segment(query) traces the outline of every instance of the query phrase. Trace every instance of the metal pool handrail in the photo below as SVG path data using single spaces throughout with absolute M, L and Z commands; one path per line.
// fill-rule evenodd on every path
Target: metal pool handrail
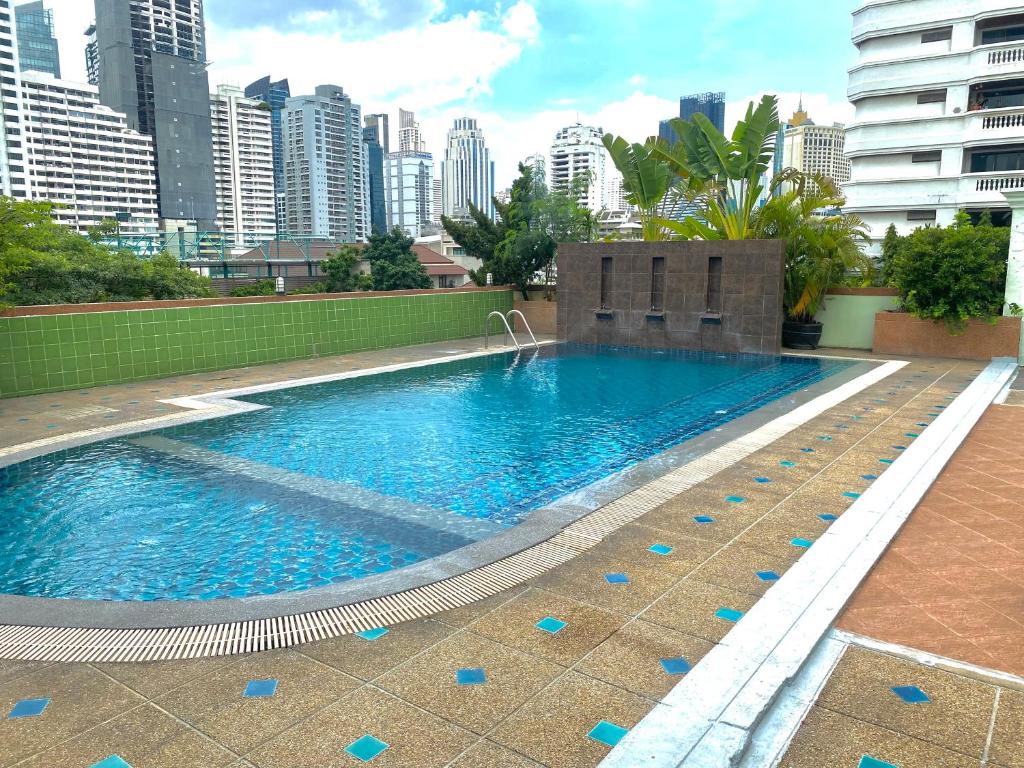
M 521 350 L 521 347 L 516 338 L 506 317 L 499 311 L 495 310 L 489 314 L 485 322 L 485 349 L 489 347 L 489 322 L 492 317 L 497 316 L 501 321 L 505 328 L 506 332 L 505 343 L 510 335 L 517 350 Z
M 507 322 L 513 315 L 515 315 L 522 319 L 523 324 L 528 333 L 535 348 L 539 349 L 539 345 L 532 331 L 527 320 L 521 311 L 513 309 L 506 314 L 506 318 Z

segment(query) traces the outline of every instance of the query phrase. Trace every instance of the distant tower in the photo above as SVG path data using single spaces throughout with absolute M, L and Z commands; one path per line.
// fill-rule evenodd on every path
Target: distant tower
M 725 94 L 721 92 L 710 92 L 680 97 L 679 119 L 689 120 L 696 114 L 703 114 L 709 119 L 719 132 L 725 132 Z M 671 143 L 678 141 L 678 137 L 671 126 L 671 118 L 659 122 L 659 137 Z
M 34 71 L 52 74 L 56 78 L 61 78 L 58 43 L 54 35 L 53 12 L 44 7 L 42 0 L 36 0 L 15 7 L 15 17 L 20 71 L 25 72 Z
M 445 155 L 442 165 L 442 176 L 443 212 L 447 217 L 467 216 L 469 203 L 482 211 L 489 217 L 494 218 L 494 166 L 482 132 L 474 118 L 464 117 L 456 119 L 448 134 Z
M 278 231 L 285 231 L 284 209 L 284 197 L 285 191 L 282 113 L 291 91 L 288 80 L 273 81 L 267 76 L 248 85 L 244 92 L 245 97 L 261 101 L 269 107 L 271 119 L 276 217 Z
M 366 115 L 364 119 L 364 127 L 374 129 L 378 142 L 382 147 L 385 158 L 390 154 L 389 116 L 385 113 L 379 113 Z
M 366 151 L 368 195 L 369 200 L 371 232 L 384 233 L 389 229 L 386 175 L 386 158 L 380 139 L 380 123 L 370 118 L 377 116 L 365 116 L 362 136 Z
M 207 69 L 202 0 L 175 0 L 172 19 L 168 0 L 95 0 L 100 102 L 127 115 L 129 126 L 154 138 L 160 216 L 165 219 L 196 221 L 200 227 L 213 228 L 217 216 L 210 114 L 210 90 Z
M 3 88 L 0 94 L 0 194 L 22 198 L 26 196 L 26 161 L 21 123 L 21 86 L 17 62 L 17 42 L 13 33 L 12 17 L 10 0 L 0 0 L 0 68 L 3 80 L 9 87 Z
M 399 152 L 409 152 L 422 153 L 427 151 L 422 136 L 419 123 L 415 120 L 415 116 L 413 112 L 399 109 Z
M 577 124 L 558 131 L 551 148 L 549 174 L 548 181 L 552 190 L 567 191 L 577 177 L 588 177 L 589 182 L 578 202 L 595 213 L 607 207 L 606 171 L 607 161 L 607 151 L 602 141 L 603 129 Z

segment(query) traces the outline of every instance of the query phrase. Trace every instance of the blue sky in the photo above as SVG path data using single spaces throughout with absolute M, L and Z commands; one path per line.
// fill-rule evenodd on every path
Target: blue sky
M 443 150 L 445 130 L 456 115 L 477 116 L 493 149 L 499 184 L 508 184 L 519 158 L 547 148 L 555 131 L 577 119 L 638 140 L 657 129 L 657 118 L 671 116 L 679 95 L 706 90 L 726 91 L 731 123 L 749 100 L 766 91 L 781 93 L 783 113 L 791 112 L 802 91 L 812 117 L 821 122 L 849 119 L 845 98 L 846 73 L 855 52 L 849 41 L 850 15 L 858 0 L 735 0 L 505 0 L 487 3 L 461 0 L 205 0 L 211 83 L 245 84 L 265 74 L 290 78 L 294 94 L 307 91 L 320 81 L 341 84 L 367 112 L 414 109 L 423 125 L 429 147 L 437 155 Z M 81 72 L 81 32 L 92 16 L 90 0 L 47 0 L 55 11 L 66 77 Z

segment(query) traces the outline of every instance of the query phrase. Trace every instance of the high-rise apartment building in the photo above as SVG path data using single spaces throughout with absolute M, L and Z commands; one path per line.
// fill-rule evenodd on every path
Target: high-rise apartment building
M 577 179 L 583 178 L 588 180 L 578 199 L 579 204 L 586 207 L 595 213 L 607 207 L 606 189 L 608 156 L 602 140 L 603 129 L 578 124 L 564 128 L 557 132 L 550 151 L 550 162 L 548 170 L 548 182 L 552 190 L 569 190 Z
M 285 204 L 287 231 L 292 235 L 330 238 L 338 242 L 360 242 L 366 239 L 370 230 L 368 191 L 360 109 L 339 85 L 316 86 L 314 94 L 289 98 L 282 116 L 285 175 Z
M 470 203 L 489 217 L 493 218 L 495 214 L 493 203 L 494 189 L 494 166 L 481 129 L 472 117 L 457 118 L 448 133 L 445 155 L 442 165 L 442 190 L 444 215 L 451 217 L 465 217 Z
M 432 155 L 424 152 L 399 152 L 389 155 L 387 165 L 390 218 L 391 227 L 399 227 L 410 236 L 420 238 L 431 225 L 434 214 L 434 165 Z
M 370 226 L 372 232 L 381 233 L 386 232 L 390 227 L 388 212 L 386 169 L 386 159 L 380 139 L 380 126 L 378 122 L 369 123 L 368 118 L 364 118 L 363 137 L 366 155 L 368 196 L 370 211 Z
M 247 98 L 239 87 L 221 85 L 210 97 L 211 123 L 217 202 L 217 226 L 226 235 L 228 242 L 239 246 L 273 238 L 277 231 L 274 176 L 273 139 L 271 112 L 262 100 Z
M 431 222 L 436 226 L 440 226 L 443 213 L 443 183 L 441 175 L 435 172 L 433 184 L 433 205 Z
M 18 67 L 17 47 L 14 32 L 14 20 L 10 0 L 0 0 L 0 86 L 0 162 L 0 193 L 7 196 L 22 197 L 26 196 L 25 159 L 22 132 L 20 94 L 21 88 Z
M 85 56 L 87 79 L 88 83 L 95 86 L 99 87 L 99 61 L 98 46 L 95 22 L 88 27 L 84 33 L 86 37 Z
M 850 178 L 850 162 L 846 155 L 845 148 L 846 129 L 844 125 L 838 123 L 828 126 L 820 126 L 809 120 L 785 130 L 782 165 L 786 168 L 794 168 L 808 175 L 820 174 L 839 185 L 845 184 Z M 807 192 L 811 192 L 814 186 L 813 181 L 806 186 Z
M 422 135 L 419 123 L 415 119 L 414 112 L 401 109 L 399 111 L 399 152 L 412 152 L 421 153 L 427 151 Z
M 853 164 L 845 211 L 858 214 L 866 223 L 876 248 L 891 223 L 903 234 L 925 225 L 949 225 L 961 208 L 975 217 L 990 209 L 997 223 L 1006 223 L 1010 212 L 1002 191 L 1024 189 L 1024 4 L 1007 0 L 975 0 L 964 4 L 899 0 L 883 3 L 864 1 L 854 13 L 852 37 L 859 59 L 850 71 L 848 96 L 855 108 L 854 122 L 848 129 L 846 149 Z
M 130 129 L 126 116 L 100 104 L 96 86 L 58 80 L 48 73 L 28 72 L 22 74 L 22 132 L 26 174 L 26 198 L 59 204 L 54 213 L 55 220 L 82 233 L 106 220 L 117 219 L 123 234 L 143 234 L 158 231 L 158 215 L 153 145 L 149 136 Z
M 206 70 L 205 41 L 202 0 L 129 0 L 95 0 L 100 101 L 116 111 L 126 113 L 130 127 L 153 137 L 156 162 L 160 216 L 166 219 L 194 220 L 202 227 L 214 227 L 217 212 L 212 151 L 208 77 Z
M 685 120 L 689 120 L 696 114 L 704 114 L 721 133 L 725 131 L 725 92 L 708 92 L 680 97 L 679 118 Z M 671 127 L 671 118 L 659 122 L 659 137 L 671 143 L 675 143 L 679 138 Z
M 285 230 L 284 209 L 284 199 L 285 189 L 282 126 L 282 113 L 287 100 L 290 96 L 290 87 L 287 79 L 273 81 L 267 76 L 248 85 L 244 92 L 247 98 L 258 99 L 266 104 L 270 110 L 273 148 L 275 203 L 278 230 Z
M 44 6 L 42 0 L 37 0 L 15 6 L 15 16 L 18 47 L 19 65 L 22 72 L 37 72 L 48 73 L 59 79 L 61 75 L 58 42 L 54 34 L 53 12 Z

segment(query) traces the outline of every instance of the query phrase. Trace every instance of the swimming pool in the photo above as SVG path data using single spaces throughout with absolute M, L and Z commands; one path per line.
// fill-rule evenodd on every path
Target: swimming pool
M 449 552 L 504 531 L 555 500 L 848 367 L 850 363 L 806 358 L 733 357 L 559 344 L 528 354 L 498 354 L 242 397 L 265 409 L 89 445 L 12 465 L 0 471 L 0 593 L 29 596 L 125 601 L 202 600 L 292 593 L 384 573 Z

